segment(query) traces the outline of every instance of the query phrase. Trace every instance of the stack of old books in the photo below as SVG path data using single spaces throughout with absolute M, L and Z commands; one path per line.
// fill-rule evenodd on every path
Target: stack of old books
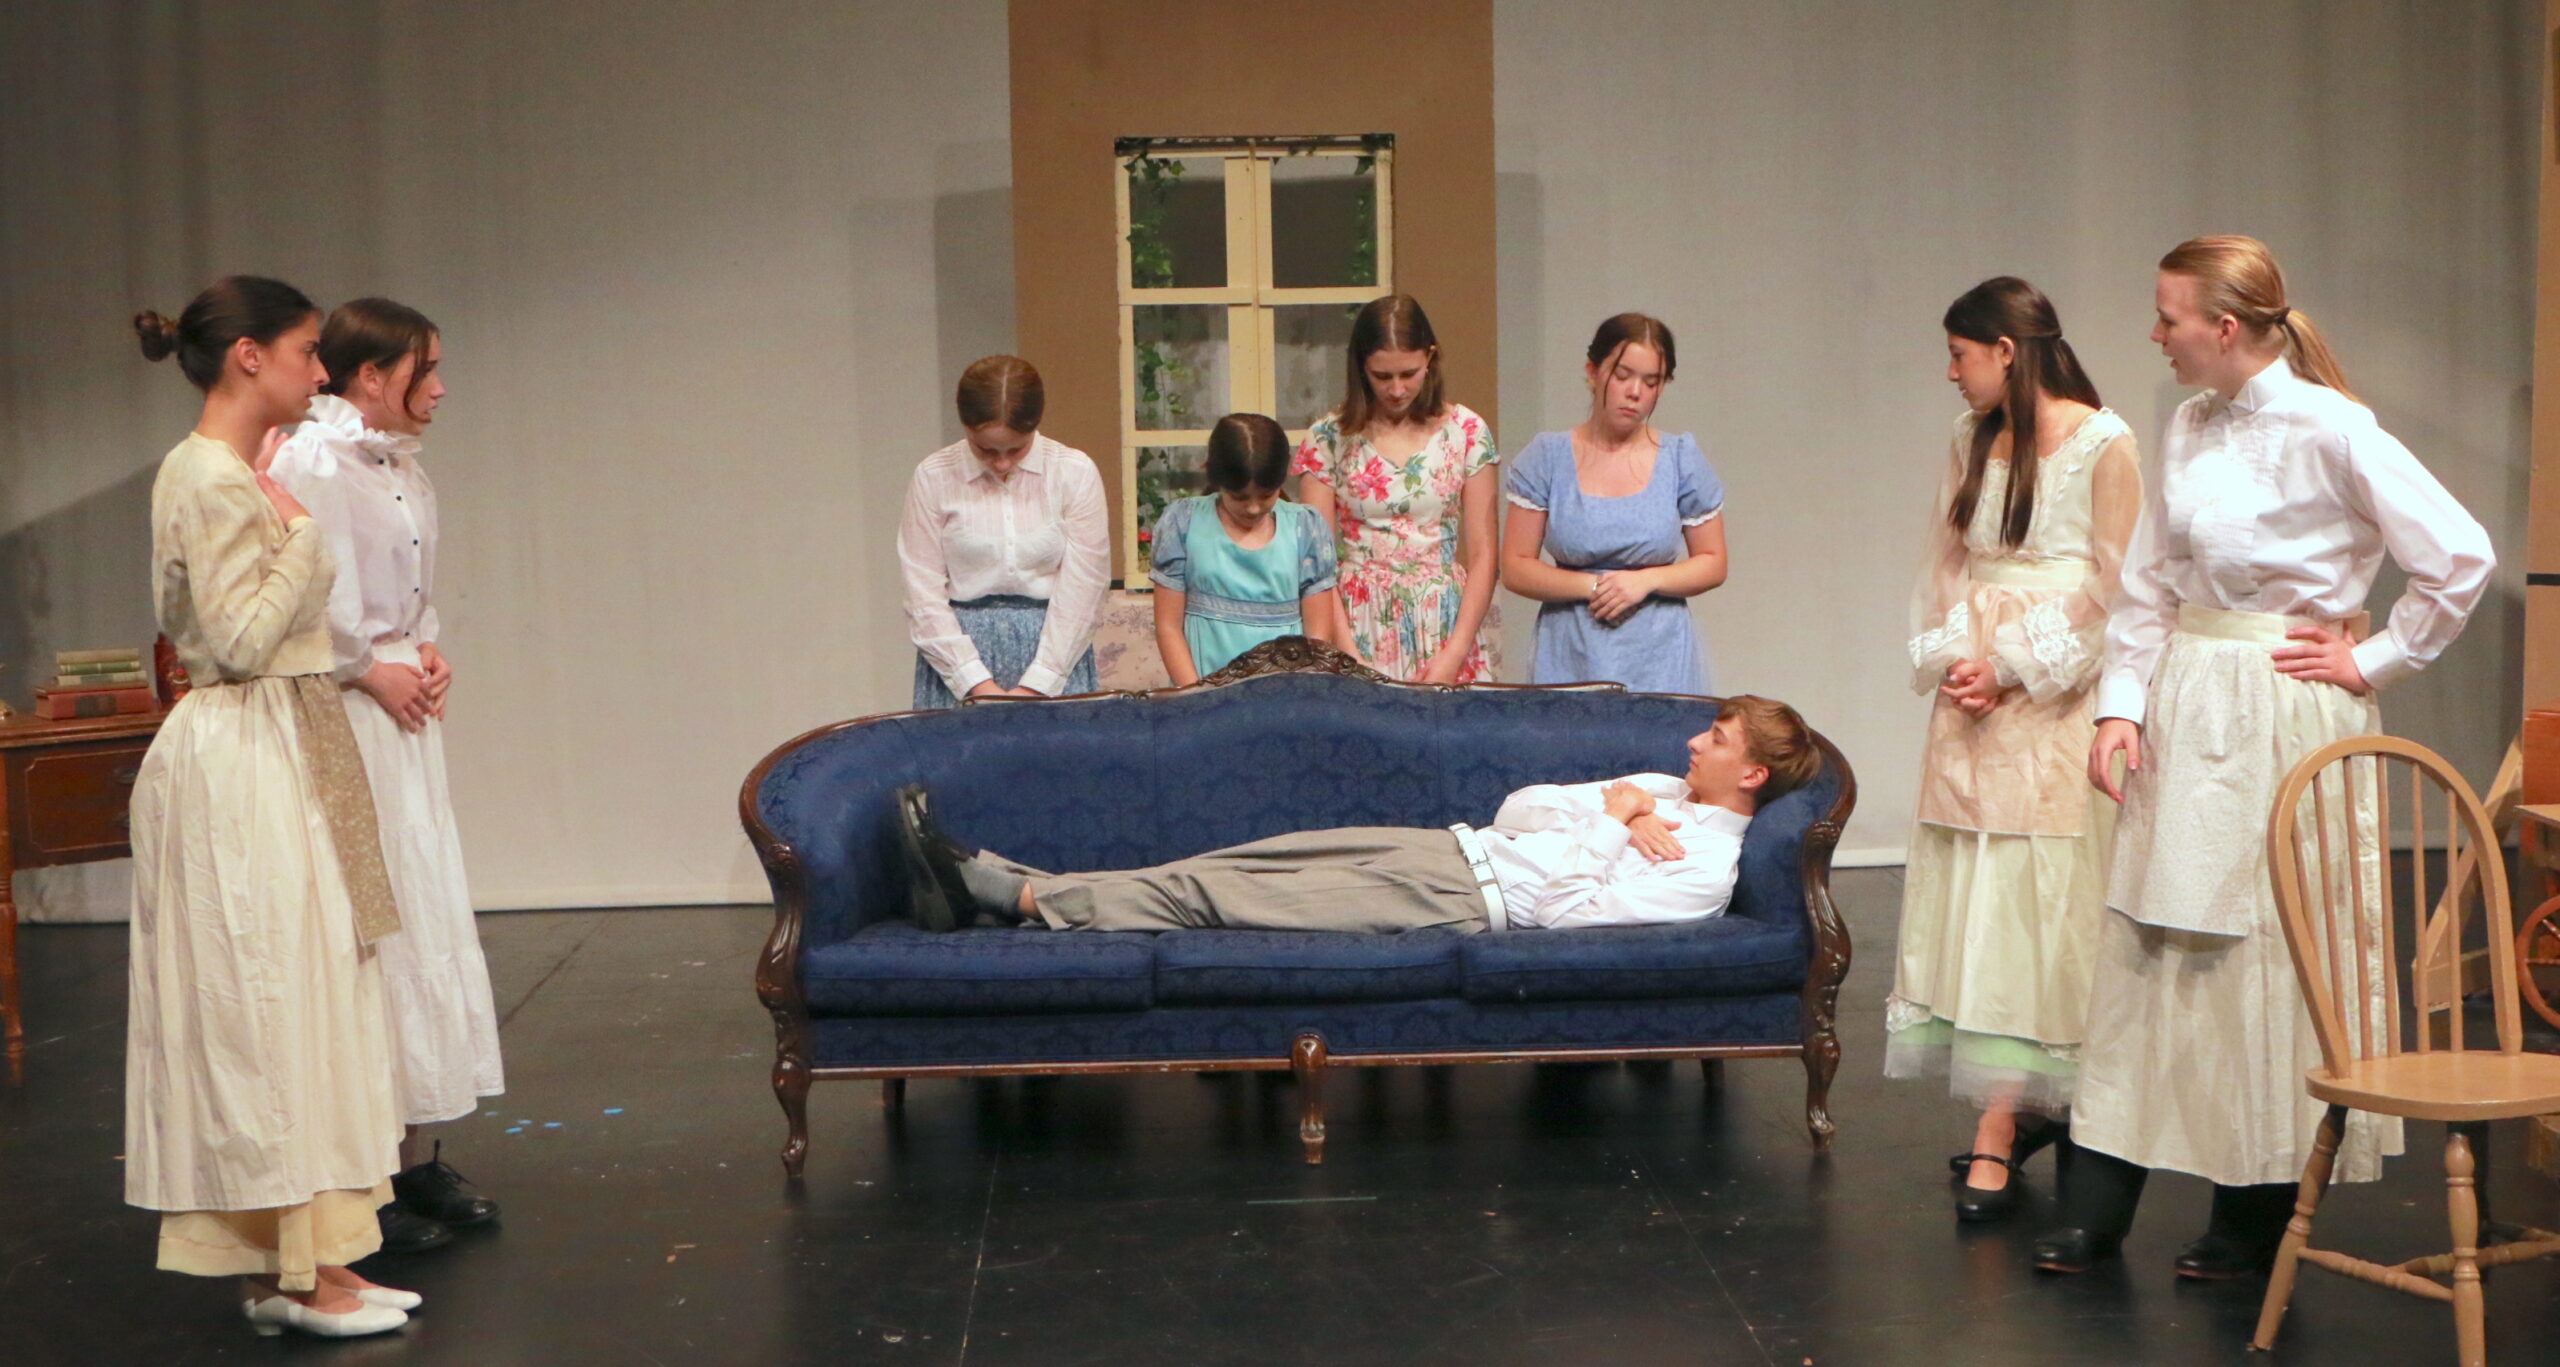
M 39 717 L 56 720 L 151 712 L 155 705 L 155 695 L 140 651 L 134 647 L 57 652 L 55 680 L 51 686 L 34 688 L 35 710 Z

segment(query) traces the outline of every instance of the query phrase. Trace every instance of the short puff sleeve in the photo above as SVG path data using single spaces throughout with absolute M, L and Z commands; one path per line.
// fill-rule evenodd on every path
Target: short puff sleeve
M 1334 537 L 1319 515 L 1305 505 L 1292 503 L 1281 505 L 1297 522 L 1299 593 L 1301 597 L 1334 589 L 1337 578 L 1337 554 Z
M 1290 467 L 1293 474 L 1313 478 L 1329 487 L 1339 484 L 1335 472 L 1340 449 L 1339 413 L 1328 414 L 1311 427 L 1308 435 L 1295 450 Z
M 1725 498 L 1721 481 L 1693 436 L 1684 432 L 1673 439 L 1668 453 L 1673 457 L 1678 480 L 1677 509 L 1683 528 L 1702 525 L 1719 514 Z
M 1488 423 L 1478 414 L 1460 405 L 1453 405 L 1450 419 L 1461 454 L 1459 465 L 1462 480 L 1500 464 L 1500 459 Z
M 1566 434 L 1551 432 L 1537 435 L 1513 461 L 1505 474 L 1504 491 L 1508 502 L 1525 509 L 1543 513 L 1552 507 L 1554 484 L 1560 467 L 1569 478 L 1572 472 L 1570 439 Z
M 1187 498 L 1169 503 L 1159 518 L 1149 542 L 1150 558 L 1149 580 L 1155 585 L 1176 592 L 1185 592 L 1187 573 L 1187 539 L 1188 529 L 1199 499 Z

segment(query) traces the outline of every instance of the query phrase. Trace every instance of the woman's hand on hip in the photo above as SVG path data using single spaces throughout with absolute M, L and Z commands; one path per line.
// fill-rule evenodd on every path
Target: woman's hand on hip
M 2277 671 L 2297 681 L 2335 684 L 2361 696 L 2372 691 L 2352 653 L 2354 641 L 2344 629 L 2331 625 L 2304 624 L 2292 627 L 2285 635 L 2300 644 L 2278 647 L 2270 653 Z
M 2124 800 L 2114 775 L 2114 762 L 2117 755 L 2122 754 L 2127 772 L 2138 772 L 2142 767 L 2139 724 L 2125 718 L 2111 717 L 2100 720 L 2088 762 L 2088 776 L 2093 786 L 2119 804 Z

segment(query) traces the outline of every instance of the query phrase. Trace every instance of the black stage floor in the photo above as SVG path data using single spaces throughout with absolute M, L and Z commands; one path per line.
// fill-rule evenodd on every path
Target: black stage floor
M 1970 1119 L 1940 1093 L 1876 1076 L 1899 885 L 1890 870 L 1839 876 L 1859 955 L 1845 997 L 1837 1153 L 1817 1159 L 1803 1138 L 1801 1070 L 1792 1062 L 1734 1062 L 1712 1095 L 1694 1066 L 1408 1070 L 1336 1076 L 1327 1164 L 1303 1167 L 1285 1074 L 916 1082 L 894 1127 L 870 1084 L 820 1085 L 805 1190 L 789 1189 L 774 1158 L 783 1127 L 767 1085 L 771 1033 L 749 985 L 766 913 L 737 908 L 491 915 L 481 921 L 499 992 L 511 1093 L 447 1130 L 446 1156 L 507 1208 L 502 1227 L 367 1271 L 429 1299 L 401 1336 L 343 1343 L 253 1337 L 231 1302 L 231 1285 L 151 1271 L 152 1219 L 119 1201 L 124 928 L 29 926 L 22 936 L 32 1048 L 23 1090 L 0 1089 L 0 1362 L 13 1367 L 322 1360 L 371 1364 L 1314 1364 L 1917 1364 L 2242 1362 L 2260 1284 L 2176 1285 L 2168 1261 L 2202 1225 L 2206 1187 L 2190 1178 L 2157 1178 L 2124 1263 L 2076 1280 L 2035 1275 L 2023 1255 L 2052 1210 L 2050 1158 L 2030 1165 L 2031 1204 L 2014 1224 L 1972 1231 L 1952 1220 L 1943 1158 L 1970 1138 Z M 2278 1362 L 2423 1364 L 2454 1361 L 2445 1310 L 2308 1269 Z M 2345 1188 L 2322 1225 L 2331 1242 L 2404 1257 L 2445 1247 L 2438 1126 L 2412 1126 L 2412 1149 L 2379 1188 Z M 2560 1265 L 2493 1271 L 2487 1284 L 2492 1362 L 2560 1362 Z M 2491 1193 L 2500 1217 L 2560 1227 L 2560 1186 L 2524 1170 L 2512 1126 L 2497 1143 Z

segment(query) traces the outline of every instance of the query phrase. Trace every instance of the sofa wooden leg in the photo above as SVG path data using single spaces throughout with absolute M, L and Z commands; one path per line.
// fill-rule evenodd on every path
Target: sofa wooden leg
M 1717 1058 L 1705 1058 L 1699 1060 L 1703 1085 L 1708 1092 L 1720 1091 L 1724 1082 L 1724 1060 Z
M 893 1111 L 902 1110 L 905 1098 L 906 1078 L 888 1078 L 882 1079 L 880 1097 L 882 1107 L 886 1110 Z
M 793 1054 L 785 1053 L 778 1056 L 772 1073 L 772 1086 L 786 1117 L 788 1136 L 779 1156 L 789 1178 L 801 1177 L 808 1147 L 807 1100 L 812 1080 L 806 1061 Z
M 1322 1086 L 1327 1057 L 1326 1044 L 1321 1034 L 1310 1031 L 1298 1035 L 1293 1042 L 1291 1063 L 1301 1094 L 1302 1113 L 1300 1132 L 1307 1165 L 1318 1165 L 1322 1163 L 1326 1132 L 1323 1111 Z
M 1807 1121 L 1812 1144 L 1816 1150 L 1826 1152 L 1831 1149 L 1836 1127 L 1827 1110 L 1828 1091 L 1839 1063 L 1840 1049 L 1835 1035 L 1825 1032 L 1822 1036 L 1806 1045 L 1803 1060 L 1807 1075 Z

